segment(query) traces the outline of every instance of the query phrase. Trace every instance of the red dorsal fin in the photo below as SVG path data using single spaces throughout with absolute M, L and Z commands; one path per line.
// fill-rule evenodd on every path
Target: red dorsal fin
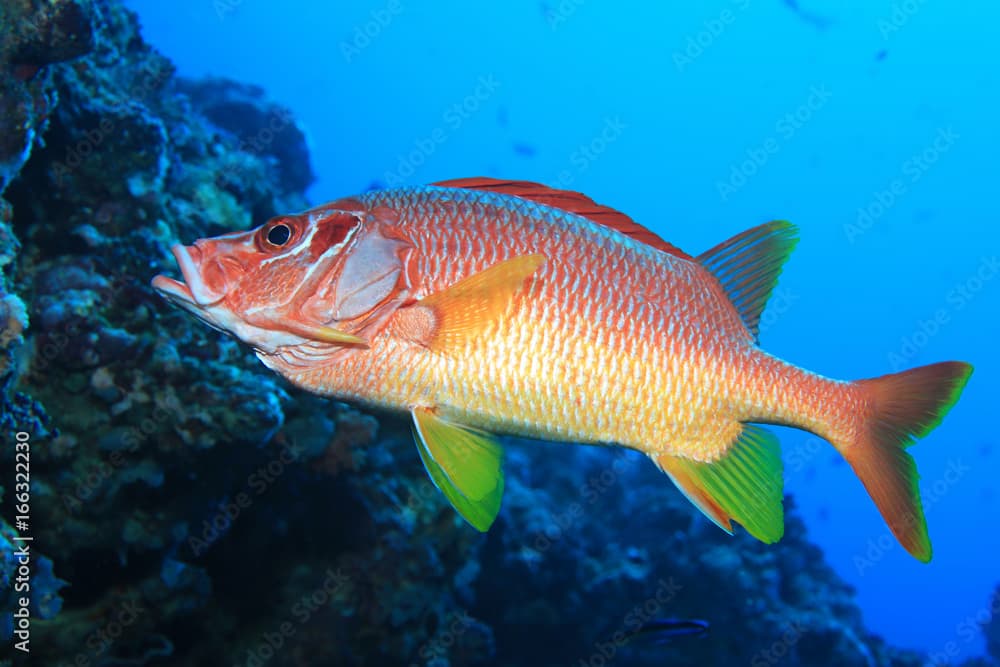
M 555 189 L 535 182 L 506 180 L 487 177 L 472 177 L 438 182 L 433 186 L 489 191 L 514 196 L 558 209 L 584 217 L 597 224 L 613 229 L 634 239 L 672 255 L 686 259 L 694 258 L 672 245 L 619 211 L 596 203 L 588 197 L 578 192 Z

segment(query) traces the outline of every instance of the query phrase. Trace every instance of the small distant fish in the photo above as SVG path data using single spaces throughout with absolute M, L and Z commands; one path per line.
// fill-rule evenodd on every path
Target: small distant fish
M 626 641 L 628 645 L 638 646 L 642 645 L 659 646 L 683 637 L 702 637 L 708 634 L 710 627 L 707 621 L 696 619 L 685 619 L 666 618 L 649 621 L 632 632 L 628 633 Z
M 535 147 L 529 144 L 517 142 L 513 142 L 512 146 L 515 153 L 523 157 L 533 157 L 536 155 L 537 151 Z
M 825 30 L 833 24 L 831 20 L 816 13 L 806 10 L 799 4 L 798 0 L 783 0 L 783 4 L 792 10 L 802 21 L 812 25 L 819 30 Z
M 497 110 L 497 114 L 496 118 L 498 126 L 505 128 L 508 126 L 509 121 L 508 112 L 506 106 L 500 105 Z
M 552 26 L 555 19 L 558 15 L 557 10 L 548 2 L 543 1 L 539 3 L 539 10 L 542 16 L 549 25 Z
M 888 54 L 887 49 L 880 49 L 875 55 L 875 61 L 881 61 L 885 60 Z
M 301 213 L 277 216 L 258 228 L 171 247 L 184 281 L 157 275 L 152 287 L 205 322 L 250 344 L 265 365 L 304 390 L 410 415 L 419 454 L 430 477 L 464 519 L 481 531 L 489 529 L 499 512 L 504 486 L 500 434 L 565 442 L 624 446 L 647 454 L 707 517 L 731 534 L 734 520 L 760 541 L 772 544 L 784 535 L 782 461 L 777 437 L 759 424 L 791 425 L 825 438 L 853 467 L 899 542 L 918 559 L 928 562 L 932 554 L 918 490 L 916 465 L 906 448 L 935 428 L 958 399 L 973 367 L 953 360 L 850 383 L 821 376 L 766 353 L 757 342 L 762 312 L 798 237 L 794 226 L 781 220 L 758 225 L 695 256 L 682 251 L 623 214 L 578 193 L 527 182 L 480 177 L 371 192 L 338 200 Z M 822 269 L 822 279 L 837 280 L 837 270 Z

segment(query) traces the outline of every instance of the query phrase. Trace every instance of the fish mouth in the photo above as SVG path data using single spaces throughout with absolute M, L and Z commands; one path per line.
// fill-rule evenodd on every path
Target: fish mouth
M 184 283 L 161 274 L 154 277 L 151 284 L 153 288 L 171 300 L 181 302 L 185 304 L 195 305 L 196 303 L 194 296 L 188 286 Z
M 220 294 L 212 291 L 205 283 L 198 268 L 202 261 L 202 252 L 197 246 L 185 246 L 181 244 L 175 244 L 170 247 L 182 275 L 184 282 L 179 281 L 161 274 L 154 277 L 152 281 L 152 287 L 168 298 L 184 306 L 209 307 L 221 301 L 226 296 L 224 292 Z

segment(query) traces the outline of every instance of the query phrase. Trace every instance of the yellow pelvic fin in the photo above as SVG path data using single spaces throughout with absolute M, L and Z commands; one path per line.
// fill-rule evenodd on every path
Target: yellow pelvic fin
M 434 324 L 424 343 L 429 348 L 441 351 L 446 351 L 476 335 L 503 317 L 514 298 L 525 282 L 545 263 L 546 257 L 542 253 L 515 257 L 501 262 L 483 271 L 466 277 L 442 291 L 427 296 L 415 304 L 413 308 L 426 308 L 432 311 Z
M 774 435 L 757 426 L 743 425 L 740 435 L 723 457 L 711 463 L 700 462 L 676 456 L 660 455 L 654 459 L 659 466 L 694 504 L 717 525 L 732 534 L 731 520 L 739 522 L 751 535 L 765 543 L 777 542 L 783 536 L 783 496 L 782 465 L 778 441 Z
M 427 408 L 414 408 L 412 412 L 414 436 L 422 462 L 435 485 L 441 490 L 459 514 L 479 531 L 484 532 L 489 529 L 499 512 L 504 488 L 502 467 L 502 449 L 493 435 L 446 421 Z

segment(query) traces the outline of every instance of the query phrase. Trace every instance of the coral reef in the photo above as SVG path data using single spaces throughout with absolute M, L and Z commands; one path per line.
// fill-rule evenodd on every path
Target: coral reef
M 5 2 L 0 8 L 0 68 L 5 73 L 0 78 L 0 195 L 28 158 L 45 127 L 48 110 L 54 102 L 54 90 L 45 78 L 35 78 L 40 67 L 71 59 L 88 52 L 92 45 L 92 31 L 89 13 L 81 4 L 71 1 L 43 2 L 23 0 L 19 2 Z
M 923 660 L 915 654 L 891 648 L 865 630 L 851 590 L 826 565 L 819 549 L 809 543 L 791 498 L 786 499 L 786 535 L 776 548 L 762 545 L 746 535 L 726 536 L 693 511 L 680 494 L 664 490 L 662 475 L 641 456 L 630 452 L 586 451 L 576 456 L 575 466 L 545 464 L 543 457 L 533 452 L 512 456 L 511 470 L 505 522 L 494 549 L 487 548 L 473 612 L 495 628 L 501 664 L 523 664 L 525 636 L 538 657 L 536 664 L 627 665 L 789 664 L 816 665 L 923 665 Z M 708 638 L 682 638 L 654 648 L 623 642 L 622 636 L 652 619 L 661 618 L 706 618 L 712 626 Z M 521 487 L 531 479 L 544 480 L 547 494 Z M 512 646 L 518 653 L 504 654 Z
M 1000 664 L 1000 585 L 998 585 L 991 596 L 988 604 L 985 608 L 987 619 L 982 622 L 982 628 L 986 643 L 987 652 L 997 664 Z
M 263 368 L 246 349 L 166 304 L 147 285 L 152 274 L 173 270 L 169 244 L 256 225 L 277 213 L 302 209 L 312 176 L 304 135 L 290 114 L 254 88 L 222 80 L 182 81 L 169 62 L 143 42 L 135 16 L 114 1 L 0 0 L 0 124 L 0 424 L 6 434 L 20 429 L 32 435 L 32 534 L 34 541 L 32 664 L 151 665 L 407 665 L 692 664 L 921 665 L 923 657 L 894 649 L 865 630 L 851 592 L 824 563 L 789 503 L 786 539 L 769 548 L 740 535 L 733 539 L 710 527 L 646 460 L 626 452 L 510 442 L 507 498 L 497 526 L 486 536 L 469 529 L 445 503 L 424 472 L 405 421 L 302 394 Z M 713 626 L 708 638 L 683 638 L 652 650 L 619 641 L 621 631 L 664 616 L 706 618 Z M 0 527 L 0 580 L 10 583 L 13 528 Z M 4 488 L 4 519 L 12 518 L 10 488 Z

